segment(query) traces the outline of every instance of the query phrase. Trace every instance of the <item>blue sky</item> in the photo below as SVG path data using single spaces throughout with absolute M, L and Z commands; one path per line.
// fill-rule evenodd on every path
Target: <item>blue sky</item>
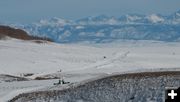
M 61 18 L 72 19 L 77 19 L 89 16 L 94 16 L 103 14 L 111 16 L 115 16 L 117 17 L 124 14 L 133 13 L 146 14 L 159 13 L 165 15 L 172 13 L 176 11 L 180 10 L 180 0 L 1 0 L 0 3 L 0 22 L 14 22 L 25 23 L 34 22 L 42 18 L 61 17 Z

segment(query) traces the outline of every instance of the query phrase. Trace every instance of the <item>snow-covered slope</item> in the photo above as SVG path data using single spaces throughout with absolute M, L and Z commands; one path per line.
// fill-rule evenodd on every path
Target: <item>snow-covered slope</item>
M 102 52 L 102 50 L 98 48 L 93 47 L 89 47 L 77 45 L 67 45 L 51 43 L 35 44 L 37 43 L 23 41 L 17 40 L 8 40 L 6 41 L 0 41 L 0 66 L 0 73 L 8 74 L 23 73 L 35 73 L 50 72 L 54 72 L 58 71 L 62 69 L 64 71 L 70 71 L 80 69 L 84 66 L 94 63 L 98 60 L 104 59 L 103 58 L 103 56 L 97 53 L 105 54 L 106 56 L 107 52 Z
M 47 77 L 60 76 L 59 70 L 63 70 L 61 74 L 65 77 L 65 80 L 72 83 L 108 74 L 117 73 L 121 73 L 139 71 L 151 69 L 154 70 L 157 68 L 179 68 L 180 64 L 179 62 L 180 58 L 180 43 L 151 41 L 138 41 L 130 40 L 117 41 L 112 43 L 96 44 L 83 43 L 65 44 L 48 43 L 44 43 L 38 44 L 33 42 L 11 39 L 6 40 L 0 40 L 0 74 L 18 75 L 27 74 L 35 74 L 28 78 L 33 78 L 46 76 Z M 23 82 L 14 82 L 8 83 L 1 80 L 0 87 L 0 99 L 9 99 L 27 90 L 29 91 L 36 90 L 40 88 L 44 88 L 46 89 L 53 86 L 53 83 L 57 82 L 57 80 L 37 81 L 32 80 Z
M 55 102 L 165 102 L 165 88 L 168 87 L 176 87 L 180 85 L 180 73 L 179 71 L 165 72 L 167 71 L 163 72 L 153 72 L 138 73 L 124 74 L 120 74 L 109 76 L 104 77 L 99 79 L 91 80 L 79 84 L 73 85 L 69 85 L 66 89 L 62 89 L 58 88 L 50 90 L 41 90 L 33 92 L 24 93 L 19 95 L 10 101 L 11 102 L 37 102 L 35 101 L 42 102 L 46 101 Z
M 61 70 L 64 72 L 69 72 L 73 71 L 73 72 L 81 70 L 81 71 L 91 73 L 89 72 L 96 73 L 103 72 L 107 73 L 111 73 L 119 71 L 124 71 L 136 69 L 149 68 L 172 68 L 180 66 L 179 59 L 180 61 L 180 43 L 169 43 L 153 41 L 120 41 L 112 43 L 106 44 L 81 44 L 83 43 L 75 44 L 64 44 L 46 43 L 38 44 L 31 42 L 16 40 L 5 40 L 7 41 L 0 40 L 0 74 L 9 74 L 32 73 L 38 74 L 47 73 L 52 73 L 57 72 Z

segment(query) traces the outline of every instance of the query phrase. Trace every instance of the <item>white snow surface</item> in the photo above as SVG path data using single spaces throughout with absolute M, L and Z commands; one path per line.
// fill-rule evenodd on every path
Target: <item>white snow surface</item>
M 155 14 L 153 14 L 147 17 L 152 23 L 154 23 L 163 22 L 164 20 L 164 19 Z
M 21 73 L 33 73 L 37 74 L 46 73 L 53 73 L 61 70 L 64 72 L 83 70 L 87 72 L 93 72 L 97 73 L 97 71 L 102 72 L 100 73 L 123 71 L 138 69 L 147 68 L 176 68 L 180 66 L 179 59 L 180 61 L 180 43 L 169 43 L 154 41 L 118 41 L 113 43 L 107 44 L 60 44 L 50 43 L 38 44 L 30 42 L 17 40 L 9 40 L 5 41 L 1 40 L 0 43 L 0 74 L 4 74 L 17 75 Z
M 69 44 L 65 44 L 47 43 L 39 44 L 28 41 L 24 41 L 12 39 L 8 40 L 0 40 L 0 74 L 19 75 L 23 73 L 34 73 L 34 75 L 28 78 L 33 78 L 44 75 L 58 73 L 61 69 L 65 74 L 73 76 L 64 79 L 70 82 L 80 82 L 80 81 L 96 77 L 103 73 L 107 74 L 128 72 L 129 71 L 154 70 L 160 68 L 180 68 L 180 43 L 170 42 L 172 43 L 153 41 L 125 41 L 127 40 L 112 42 L 114 43 L 94 44 L 83 43 Z M 11 82 L 0 82 L 0 99 L 7 100 L 21 93 L 38 89 L 44 87 L 51 87 L 58 80 L 48 80 L 44 81 L 33 81 Z

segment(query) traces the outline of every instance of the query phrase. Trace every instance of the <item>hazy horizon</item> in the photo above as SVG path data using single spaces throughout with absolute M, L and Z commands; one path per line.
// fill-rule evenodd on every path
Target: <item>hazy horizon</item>
M 27 23 L 36 21 L 40 19 L 44 19 L 48 18 L 57 17 L 74 20 L 89 16 L 95 16 L 104 14 L 105 15 L 118 17 L 122 15 L 134 13 L 143 14 L 151 14 L 156 13 L 166 15 L 170 14 L 179 10 L 180 8 L 180 0 L 138 0 L 134 1 L 130 0 L 88 0 L 90 1 L 84 0 L 76 0 L 72 1 L 68 0 L 18 0 L 5 0 L 0 2 L 0 22 L 10 22 L 23 23 Z

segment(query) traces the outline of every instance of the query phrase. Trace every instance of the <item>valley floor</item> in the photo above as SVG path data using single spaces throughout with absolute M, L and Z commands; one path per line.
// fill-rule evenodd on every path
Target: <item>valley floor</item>
M 17 76 L 22 76 L 23 74 L 27 74 L 32 73 L 32 76 L 26 77 L 30 81 L 21 81 L 5 82 L 0 79 L 0 99 L 4 101 L 13 97 L 20 93 L 27 92 L 34 90 L 38 90 L 53 87 L 53 83 L 55 83 L 59 80 L 55 79 L 49 80 L 30 80 L 39 77 L 47 77 L 64 76 L 65 80 L 72 83 L 79 82 L 89 79 L 102 76 L 109 74 L 121 73 L 136 72 L 150 70 L 156 70 L 162 68 L 166 68 L 162 70 L 171 70 L 170 68 L 174 69 L 179 70 L 180 66 L 180 43 L 170 43 L 154 41 L 119 41 L 111 43 L 106 44 L 87 44 L 83 43 L 73 44 L 64 44 L 46 43 L 38 44 L 30 42 L 12 39 L 12 40 L 0 40 L 0 74 L 5 74 Z M 62 70 L 62 72 L 58 71 Z

